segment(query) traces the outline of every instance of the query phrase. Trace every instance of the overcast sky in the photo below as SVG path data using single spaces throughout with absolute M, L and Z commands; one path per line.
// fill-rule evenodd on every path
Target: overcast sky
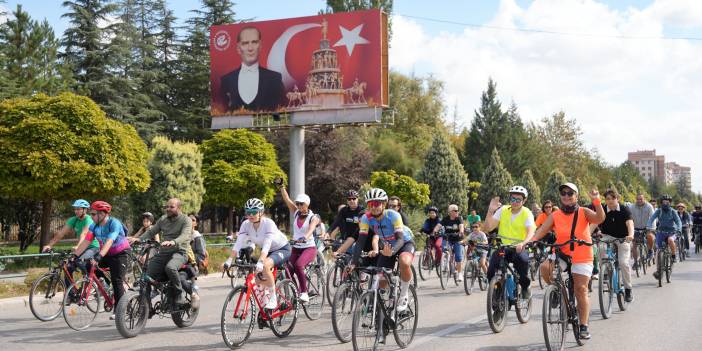
M 628 151 L 654 148 L 668 160 L 692 167 L 693 189 L 702 192 L 702 161 L 694 156 L 700 148 L 696 145 L 702 126 L 699 112 L 702 98 L 702 0 L 619 0 L 603 1 L 575 0 L 427 1 L 395 0 L 390 67 L 406 74 L 433 75 L 446 83 L 445 100 L 451 111 L 455 103 L 463 125 L 469 125 L 490 76 L 497 82 L 499 96 L 505 106 L 513 100 L 518 104 L 523 120 L 537 120 L 562 110 L 580 123 L 588 148 L 596 148 L 610 165 L 625 161 Z M 270 19 L 314 15 L 324 6 L 324 0 L 304 1 L 248 0 L 238 2 L 235 8 L 238 18 Z M 58 33 L 63 33 L 67 21 L 59 17 L 64 11 L 59 0 L 9 0 L 4 7 L 12 9 L 20 2 L 33 18 L 47 18 Z M 195 0 L 170 0 L 170 4 L 179 20 L 184 20 L 199 3 Z

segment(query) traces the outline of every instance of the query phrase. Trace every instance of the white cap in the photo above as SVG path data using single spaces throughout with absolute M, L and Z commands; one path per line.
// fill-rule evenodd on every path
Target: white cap
M 575 192 L 576 194 L 579 193 L 577 186 L 575 184 L 568 182 L 559 186 L 558 189 L 560 191 L 564 188 L 569 188 Z
M 297 195 L 294 202 L 301 202 L 309 205 L 311 200 L 309 196 L 305 194 L 301 194 Z

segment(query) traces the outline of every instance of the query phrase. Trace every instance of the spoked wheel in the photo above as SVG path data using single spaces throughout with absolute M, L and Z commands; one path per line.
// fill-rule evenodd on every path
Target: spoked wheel
M 129 266 L 125 278 L 126 283 L 129 287 L 133 287 L 136 281 L 140 279 L 142 275 L 142 268 L 140 264 L 137 260 L 130 260 Z
M 406 348 L 413 340 L 416 330 L 418 319 L 418 302 L 415 288 L 410 285 L 408 292 L 408 308 L 402 312 L 394 311 L 396 320 L 395 327 L 393 330 L 394 337 L 396 342 L 400 348 Z
M 221 331 L 225 344 L 231 349 L 241 347 L 247 340 L 250 336 L 256 323 L 257 309 L 252 296 L 247 300 L 246 294 L 247 288 L 243 286 L 239 286 L 230 291 L 226 298 L 222 309 L 221 320 Z
M 495 276 L 490 281 L 487 291 L 487 313 L 489 325 L 494 333 L 498 333 L 502 331 L 506 323 L 506 317 L 509 305 L 508 304 L 507 295 L 504 286 L 504 281 L 501 276 Z
M 464 290 L 467 295 L 471 295 L 473 287 L 477 278 L 476 264 L 474 260 L 469 260 L 465 265 L 463 274 L 464 274 L 463 280 Z
M 552 351 L 559 351 L 563 349 L 564 345 L 567 324 L 566 311 L 560 289 L 555 285 L 551 285 L 546 287 L 544 295 L 542 310 L 542 324 L 545 343 L 547 350 Z
M 418 286 L 418 282 L 416 269 L 415 269 L 414 265 L 410 265 L 410 267 L 412 275 L 412 281 L 411 285 L 416 289 Z
M 665 269 L 665 274 L 666 282 L 669 283 L 671 282 L 671 276 L 673 263 L 672 258 L 670 255 L 665 255 L 665 259 L 664 257 L 665 263 L 664 265 Z
M 332 299 L 335 294 L 336 290 L 340 285 L 343 279 L 344 272 L 342 267 L 336 264 L 330 265 L 327 271 L 325 282 L 326 290 L 326 298 L 331 307 L 333 302 Z
M 611 315 L 612 311 L 613 295 L 613 271 L 611 263 L 607 262 L 603 262 L 600 266 L 600 277 L 598 287 L 598 291 L 599 303 L 601 314 L 604 319 L 608 319 Z
M 199 309 L 193 309 L 191 305 L 192 303 L 192 295 L 184 292 L 187 303 L 181 307 L 180 305 L 180 310 L 171 314 L 171 317 L 174 323 L 180 328 L 188 327 L 192 325 L 195 321 L 199 313 Z
M 646 259 L 647 253 L 644 245 L 639 245 L 639 257 L 640 267 L 644 275 L 648 274 L 647 273 L 646 271 L 648 264 L 648 263 Z
M 458 279 L 458 275 L 456 271 L 456 263 L 454 259 L 451 259 L 450 262 L 449 269 L 450 275 L 453 279 L 455 286 L 458 286 L 459 284 Z
M 309 302 L 303 304 L 303 310 L 308 319 L 313 320 L 319 319 L 322 315 L 325 303 L 325 287 L 324 280 L 321 268 L 315 267 L 307 270 Z
M 115 320 L 116 326 L 119 332 L 123 337 L 128 338 L 134 337 L 144 330 L 148 317 L 149 309 L 147 298 L 143 297 L 136 291 L 127 291 L 120 300 L 115 308 Z
M 662 287 L 663 276 L 666 269 L 663 267 L 665 266 L 664 257 L 665 256 L 662 250 L 659 250 L 656 255 L 656 263 L 657 261 L 656 271 L 658 283 L 658 287 Z
M 353 313 L 355 305 L 359 300 L 360 295 L 354 288 L 352 283 L 348 282 L 341 285 L 336 291 L 333 301 L 331 312 L 332 325 L 335 335 L 340 342 L 344 343 L 351 342 L 353 322 Z
M 354 351 L 365 351 L 376 350 L 378 345 L 378 332 L 383 330 L 378 330 L 378 320 L 377 315 L 380 313 L 375 306 L 375 300 L 376 296 L 374 291 L 366 291 L 361 296 L 354 308 L 352 328 L 352 343 Z
M 89 279 L 82 279 L 73 283 L 68 289 L 68 291 L 75 290 L 75 294 L 68 293 L 64 294 L 63 305 L 63 312 L 64 318 L 68 326 L 75 330 L 83 330 L 88 328 L 92 323 L 97 315 L 101 305 L 101 298 L 97 288 L 97 284 Z
M 59 274 L 53 273 L 46 273 L 33 283 L 29 295 L 29 303 L 32 314 L 38 319 L 42 321 L 50 321 L 55 319 L 62 313 L 62 306 L 66 289 L 65 283 Z
M 531 296 L 528 300 L 521 299 L 521 285 L 517 284 L 518 288 L 518 296 L 515 307 L 517 317 L 520 323 L 524 324 L 528 322 L 530 318 L 530 314 L 532 305 L 532 300 Z
M 436 268 L 441 287 L 444 291 L 447 287 L 448 281 L 447 271 L 448 273 L 448 259 L 446 254 L 444 253 L 441 260 L 439 264 Z
M 286 279 L 276 283 L 276 288 L 278 307 L 272 311 L 272 314 L 276 314 L 287 310 L 287 312 L 276 317 L 271 321 L 270 325 L 273 332 L 277 337 L 282 338 L 287 336 L 292 332 L 297 320 L 299 303 L 297 290 L 293 283 L 290 280 Z
M 422 280 L 426 280 L 430 277 L 431 273 L 434 269 L 434 262 L 431 254 L 429 250 L 424 250 L 420 255 L 418 260 L 419 268 L 419 275 Z
M 636 277 L 639 278 L 640 276 L 640 272 L 641 268 L 640 265 L 641 260 L 640 257 L 638 258 L 633 260 L 633 268 L 636 274 Z M 636 250 L 638 250 L 637 248 Z

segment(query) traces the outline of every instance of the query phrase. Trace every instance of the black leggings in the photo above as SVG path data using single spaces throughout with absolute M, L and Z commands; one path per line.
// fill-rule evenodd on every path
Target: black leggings
M 124 283 L 127 266 L 129 262 L 129 256 L 128 254 L 129 250 L 125 250 L 115 255 L 103 257 L 99 264 L 100 267 L 105 268 L 109 268 L 110 272 L 111 282 L 113 289 L 115 300 L 115 305 L 119 302 L 120 298 L 125 294 Z

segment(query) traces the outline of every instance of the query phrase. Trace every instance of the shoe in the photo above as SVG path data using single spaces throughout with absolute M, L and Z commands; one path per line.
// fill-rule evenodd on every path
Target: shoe
M 593 274 L 591 278 L 593 280 L 599 280 L 599 274 Z
M 524 289 L 522 290 L 521 295 L 522 300 L 529 301 L 527 300 L 531 299 L 531 289 L 530 287 L 526 289 Z
M 198 294 L 193 292 L 193 293 L 191 296 L 191 308 L 193 311 L 197 311 L 200 307 L 200 298 Z
M 400 297 L 399 302 L 399 303 L 396 308 L 398 312 L 404 312 L 408 307 L 408 296 L 403 296 L 405 297 Z
M 309 302 L 310 299 L 308 293 L 306 292 L 304 292 L 300 294 L 299 298 L 301 302 L 305 303 Z
M 176 305 L 183 305 L 188 303 L 188 302 L 185 297 L 183 292 L 182 292 L 178 294 L 174 301 Z
M 111 314 L 111 317 L 110 315 L 109 320 L 115 320 L 116 316 L 115 318 L 115 314 Z
M 625 300 L 628 304 L 629 303 L 633 301 L 632 290 L 633 289 L 625 289 Z
M 278 304 L 276 294 L 274 293 L 275 294 L 271 294 L 269 298 L 267 304 L 266 302 L 265 308 L 268 309 L 272 310 L 276 309 Z
M 584 325 L 580 325 L 580 339 L 588 340 L 591 339 L 591 335 L 588 330 L 588 326 Z
M 457 276 L 456 281 L 460 283 L 461 281 L 462 283 L 463 279 L 462 274 L 458 273 L 456 273 Z
M 653 277 L 657 280 L 658 280 L 660 276 L 659 277 L 659 273 L 658 271 L 654 271 L 653 273 Z

